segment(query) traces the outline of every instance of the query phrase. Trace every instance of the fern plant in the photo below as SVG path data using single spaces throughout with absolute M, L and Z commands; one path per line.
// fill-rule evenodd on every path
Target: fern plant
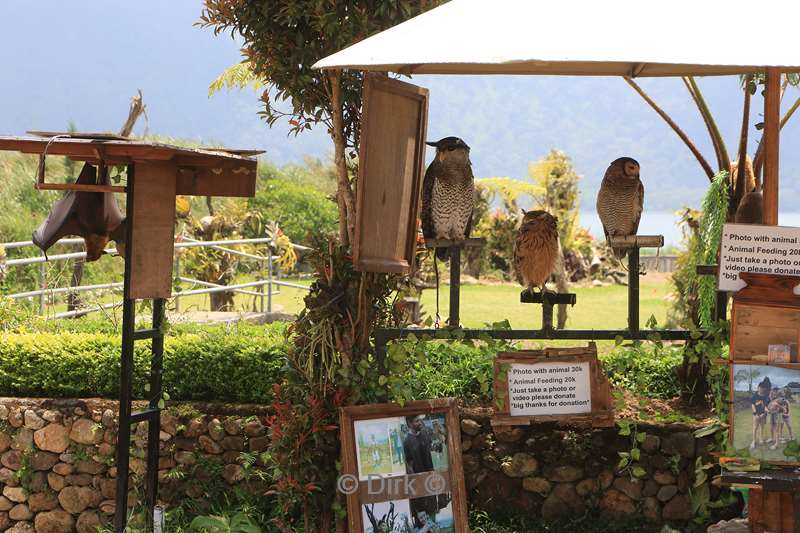
M 700 264 L 714 264 L 718 262 L 723 226 L 727 220 L 729 201 L 727 172 L 723 171 L 715 176 L 702 203 L 702 216 L 699 235 L 699 245 L 692 249 L 693 256 L 692 261 L 695 267 Z M 708 328 L 712 325 L 716 291 L 715 278 L 708 276 L 700 276 L 697 282 L 699 302 L 699 319 L 701 327 Z

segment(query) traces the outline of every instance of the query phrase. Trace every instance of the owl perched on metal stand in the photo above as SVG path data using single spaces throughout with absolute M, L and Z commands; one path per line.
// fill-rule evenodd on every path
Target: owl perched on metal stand
M 556 218 L 547 212 L 539 210 L 525 212 L 516 240 L 514 250 L 514 267 L 518 282 L 532 292 L 534 288 L 539 288 L 544 294 L 546 282 L 556 269 L 560 258 L 560 246 Z
M 643 210 L 644 190 L 640 177 L 640 167 L 637 161 L 629 157 L 621 157 L 611 163 L 605 173 L 597 199 L 596 208 L 603 227 L 606 238 L 624 236 L 636 235 Z M 620 260 L 626 256 L 627 250 L 623 248 L 613 248 L 614 254 Z
M 469 156 L 470 148 L 462 139 L 455 137 L 446 137 L 438 141 L 425 143 L 436 148 L 436 156 L 427 169 L 423 181 L 421 215 L 423 234 L 426 239 L 463 240 L 469 237 L 471 229 L 474 204 L 474 180 Z M 447 256 L 447 249 L 439 248 L 436 253 L 438 260 L 444 260 Z

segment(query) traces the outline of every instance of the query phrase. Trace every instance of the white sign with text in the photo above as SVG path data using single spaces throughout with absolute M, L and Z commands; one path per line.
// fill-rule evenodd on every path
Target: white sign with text
M 787 276 L 800 276 L 800 228 L 790 227 L 740 224 L 724 224 L 722 235 L 719 266 L 718 287 L 720 291 L 735 292 L 747 286 L 739 277 L 739 272 L 760 273 Z
M 591 413 L 590 362 L 542 362 L 541 363 L 523 364 L 517 363 L 511 364 L 508 373 L 508 399 L 511 416 L 537 416 Z

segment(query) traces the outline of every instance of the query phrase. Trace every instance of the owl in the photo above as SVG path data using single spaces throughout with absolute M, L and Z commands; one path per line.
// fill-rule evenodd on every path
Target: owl
M 560 246 L 556 218 L 547 212 L 539 210 L 525 212 L 514 246 L 514 268 L 518 282 L 532 292 L 537 286 L 543 293 L 545 290 L 545 283 L 557 268 L 560 257 Z
M 446 137 L 438 141 L 425 143 L 436 148 L 435 158 L 427 168 L 423 181 L 421 215 L 423 235 L 427 239 L 463 240 L 469 237 L 471 229 L 474 204 L 474 180 L 469 156 L 470 148 L 462 139 L 455 137 Z M 439 248 L 436 256 L 441 260 L 446 259 L 447 249 Z
M 628 157 L 621 157 L 612 162 L 607 169 L 598 194 L 596 208 L 607 239 L 611 237 L 636 235 L 643 209 L 644 189 L 640 177 L 640 167 L 637 161 Z M 619 259 L 624 258 L 627 253 L 626 249 L 614 248 L 614 255 Z

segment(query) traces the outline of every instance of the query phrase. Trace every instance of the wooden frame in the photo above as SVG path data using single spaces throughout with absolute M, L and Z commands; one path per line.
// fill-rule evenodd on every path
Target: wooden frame
M 364 517 L 368 505 L 374 514 L 376 505 L 394 503 L 398 514 L 407 506 L 410 510 L 414 505 L 412 500 L 430 503 L 430 498 L 435 498 L 437 513 L 446 515 L 449 507 L 455 533 L 468 533 L 467 503 L 461 453 L 460 424 L 456 400 L 451 398 L 409 402 L 403 406 L 393 403 L 352 406 L 340 409 L 343 474 L 338 485 L 340 490 L 347 492 L 348 528 L 350 533 L 365 533 Z M 439 422 L 443 417 L 446 446 L 439 440 L 441 451 L 437 451 L 438 457 L 446 450 L 447 471 L 433 466 L 421 472 L 413 472 L 412 461 L 407 459 L 406 442 L 400 440 L 402 420 L 407 417 L 424 415 L 434 428 L 443 429 Z M 371 424 L 386 424 L 386 444 L 377 444 L 372 432 L 372 452 L 360 448 L 359 434 L 365 439 Z M 379 459 L 368 469 L 359 456 L 367 458 L 376 457 L 374 449 L 384 447 L 390 454 L 388 467 L 383 467 L 384 455 L 378 452 Z M 396 462 L 394 454 L 398 443 L 402 444 L 403 452 L 402 465 Z M 437 434 L 429 428 L 423 431 L 435 438 Z M 373 474 L 372 469 L 383 470 Z
M 593 342 L 586 347 L 576 348 L 553 348 L 541 350 L 528 350 L 499 353 L 495 361 L 494 372 L 494 396 L 496 400 L 495 413 L 491 422 L 493 426 L 524 425 L 545 422 L 556 422 L 574 424 L 590 424 L 594 427 L 612 427 L 614 423 L 614 412 L 610 384 L 597 358 L 597 349 Z M 534 364 L 538 363 L 589 363 L 589 375 L 591 410 L 586 413 L 527 416 L 512 415 L 509 397 L 508 366 L 514 364 Z
M 734 377 L 737 369 L 746 366 L 759 366 L 765 369 L 759 379 L 774 369 L 782 368 L 798 372 L 798 382 L 800 382 L 800 363 L 797 359 L 796 350 L 790 363 L 768 362 L 767 351 L 770 344 L 793 344 L 797 346 L 800 341 L 800 298 L 792 292 L 794 287 L 800 284 L 800 277 L 750 273 L 740 273 L 740 278 L 746 282 L 746 286 L 734 294 L 731 319 L 729 372 L 729 441 L 735 448 L 736 424 L 736 384 Z M 800 462 L 765 459 L 759 458 L 762 462 L 782 466 L 800 466 Z M 800 429 L 800 423 L 797 428 L 792 427 L 794 440 L 798 440 L 796 431 Z
M 729 377 L 730 381 L 729 394 L 729 411 L 728 415 L 729 431 L 729 442 L 735 449 L 736 422 L 735 424 L 736 411 L 735 388 L 734 375 L 737 368 L 745 366 L 756 366 L 770 368 L 782 368 L 794 371 L 798 373 L 798 381 L 800 381 L 800 364 L 792 363 L 770 364 L 746 361 L 740 362 L 731 362 L 729 365 Z M 779 460 L 764 459 L 757 457 L 761 463 L 769 464 L 779 466 L 791 466 L 795 467 L 800 466 L 800 462 Z M 792 429 L 794 440 L 800 440 L 798 433 L 800 429 L 800 424 L 797 424 L 800 418 L 794 419 L 795 425 Z M 782 452 L 783 446 L 778 450 L 771 450 L 773 451 Z M 749 412 L 750 407 L 746 408 Z
M 378 75 L 371 74 L 364 76 L 362 122 L 360 138 L 356 223 L 353 261 L 356 269 L 362 271 L 396 273 L 410 273 L 414 268 L 419 202 L 425 155 L 428 101 L 428 89 Z

